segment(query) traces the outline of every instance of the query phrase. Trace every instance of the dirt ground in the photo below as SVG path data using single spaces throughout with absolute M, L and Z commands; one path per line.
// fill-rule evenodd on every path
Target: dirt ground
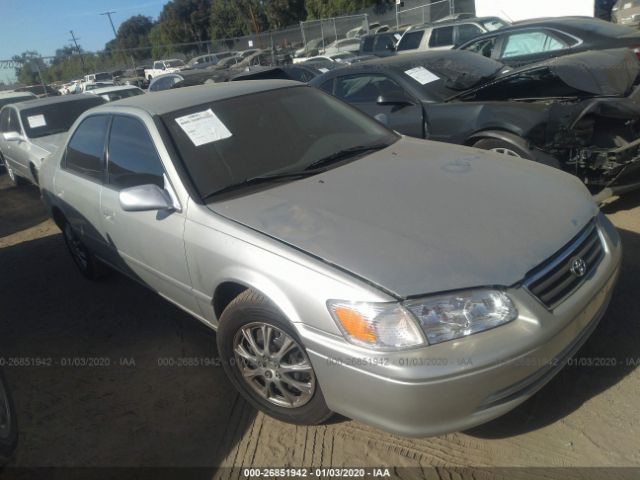
M 341 417 L 324 426 L 306 428 L 284 424 L 256 412 L 237 396 L 219 367 L 170 367 L 159 365 L 166 359 L 182 357 L 216 357 L 215 334 L 167 302 L 122 276 L 114 275 L 100 283 L 88 283 L 77 272 L 65 249 L 59 230 L 47 219 L 35 187 L 11 188 L 6 175 L 0 175 L 0 358 L 28 358 L 32 365 L 4 367 L 18 410 L 20 441 L 12 466 L 196 466 L 214 471 L 221 466 L 371 466 L 421 467 L 441 477 L 439 467 L 473 466 L 530 467 L 615 466 L 640 467 L 640 340 L 638 304 L 640 295 L 640 193 L 612 202 L 604 209 L 620 230 L 625 250 L 624 267 L 615 296 L 606 317 L 576 358 L 615 358 L 615 366 L 600 367 L 587 364 L 567 367 L 537 395 L 506 416 L 471 431 L 423 439 L 400 438 Z M 68 366 L 80 357 L 98 359 L 102 366 Z

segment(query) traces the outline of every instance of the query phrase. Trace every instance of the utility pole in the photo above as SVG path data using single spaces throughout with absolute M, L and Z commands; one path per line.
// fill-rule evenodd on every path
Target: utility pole
M 117 38 L 117 34 L 111 15 L 116 13 L 118 12 L 112 11 L 108 11 L 106 12 L 100 13 L 100 15 L 105 16 L 105 14 L 108 18 L 112 28 L 113 32 L 115 38 Z
M 114 40 L 115 38 L 117 42 L 118 41 L 117 32 L 114 25 L 111 15 L 117 13 L 116 11 L 108 11 L 106 12 L 100 13 L 101 16 L 107 16 L 109 20 L 114 36 Z M 120 44 L 119 47 L 121 51 L 122 58 L 124 61 L 126 67 L 127 60 L 126 55 Z M 132 58 L 132 62 L 134 69 L 135 67 L 135 63 L 134 65 L 133 60 Z
M 83 74 L 87 73 L 86 72 L 85 64 L 84 63 L 84 59 L 79 46 L 77 42 L 78 39 L 75 36 L 73 30 L 69 30 L 72 37 L 72 41 L 74 42 L 76 49 L 80 57 L 82 68 Z

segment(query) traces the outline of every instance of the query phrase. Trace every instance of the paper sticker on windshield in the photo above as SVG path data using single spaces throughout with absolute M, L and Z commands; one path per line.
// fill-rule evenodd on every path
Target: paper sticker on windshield
M 176 121 L 196 147 L 228 138 L 233 135 L 214 113 L 210 108 L 209 110 L 194 113 L 183 117 L 176 118 Z
M 329 71 L 329 69 L 325 68 L 319 68 L 318 70 L 323 73 L 325 73 Z
M 27 117 L 27 122 L 28 120 L 29 127 L 33 129 L 41 127 L 46 126 L 46 122 L 45 118 L 43 114 L 38 114 L 40 115 L 35 115 Z
M 439 80 L 439 77 L 434 74 L 425 68 L 420 66 L 421 67 L 416 67 L 412 69 L 405 71 L 405 73 L 421 84 L 423 85 Z

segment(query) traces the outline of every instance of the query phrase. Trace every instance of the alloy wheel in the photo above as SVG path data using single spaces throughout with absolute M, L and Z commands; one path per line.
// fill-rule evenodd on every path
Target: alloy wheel
M 64 231 L 65 238 L 71 254 L 75 262 L 84 270 L 88 269 L 89 261 L 88 256 L 86 250 L 81 241 L 77 237 L 73 229 L 68 222 L 65 226 Z
M 515 157 L 522 158 L 521 155 L 510 149 L 502 147 L 498 147 L 500 148 L 494 148 L 490 150 L 492 151 L 501 154 Z
M 0 439 L 8 439 L 11 434 L 11 412 L 9 408 L 9 401 L 6 392 L 2 383 L 0 381 Z
M 9 176 L 11 180 L 15 185 L 16 181 L 15 175 L 10 165 L 6 160 L 5 162 L 5 167 Z
M 308 403 L 313 397 L 316 386 L 316 378 L 307 354 L 301 346 L 289 335 L 273 325 L 257 322 L 245 325 L 238 330 L 234 337 L 233 346 L 235 361 L 235 368 L 239 369 L 242 378 L 257 395 L 270 403 L 280 407 L 289 408 L 298 408 Z

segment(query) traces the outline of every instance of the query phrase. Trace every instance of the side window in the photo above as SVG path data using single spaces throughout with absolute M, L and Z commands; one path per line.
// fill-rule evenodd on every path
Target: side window
M 429 42 L 429 47 L 439 47 L 450 46 L 454 44 L 454 29 L 453 25 L 448 27 L 434 28 L 431 34 Z
M 327 93 L 332 95 L 333 93 L 334 79 L 331 79 L 327 81 L 320 85 L 320 89 Z
M 153 184 L 163 188 L 164 184 L 163 176 L 164 172 L 161 161 L 157 153 L 153 142 L 145 126 L 138 120 L 130 117 L 120 116 L 114 116 L 111 128 L 108 151 L 108 183 L 118 189 L 131 187 L 140 185 Z
M 395 44 L 391 35 L 382 35 L 377 38 L 375 46 L 375 51 L 393 51 L 395 47 Z
M 108 127 L 109 119 L 108 115 L 97 115 L 86 118 L 79 126 L 74 133 L 69 143 L 67 148 L 65 165 L 66 169 L 91 178 L 102 181 L 104 176 L 104 161 L 103 163 L 105 139 Z
M 480 40 L 468 46 L 466 50 L 476 53 L 478 53 L 488 58 L 492 58 L 492 55 L 497 41 L 497 37 L 493 37 L 486 39 Z
M 15 109 L 11 108 L 10 110 L 9 108 L 9 120 L 8 129 L 7 131 L 13 132 L 22 133 L 22 131 L 19 120 L 18 115 Z
M 380 95 L 399 94 L 403 94 L 404 90 L 395 82 L 385 75 L 375 74 L 363 74 L 359 75 L 346 76 L 336 79 L 336 96 L 350 103 L 375 103 Z
M 465 42 L 474 38 L 484 33 L 482 29 L 476 25 L 472 24 L 462 24 L 457 27 L 457 38 L 456 43 L 460 43 Z
M 0 131 L 3 132 L 8 132 L 9 124 L 9 109 L 7 108 L 0 113 Z
M 530 31 L 509 35 L 506 37 L 502 58 L 507 58 L 559 50 L 566 48 L 565 44 L 543 31 Z
M 409 50 L 413 50 L 419 48 L 421 42 L 424 35 L 424 29 L 419 31 L 411 31 L 404 34 L 400 41 L 398 45 L 398 51 Z

